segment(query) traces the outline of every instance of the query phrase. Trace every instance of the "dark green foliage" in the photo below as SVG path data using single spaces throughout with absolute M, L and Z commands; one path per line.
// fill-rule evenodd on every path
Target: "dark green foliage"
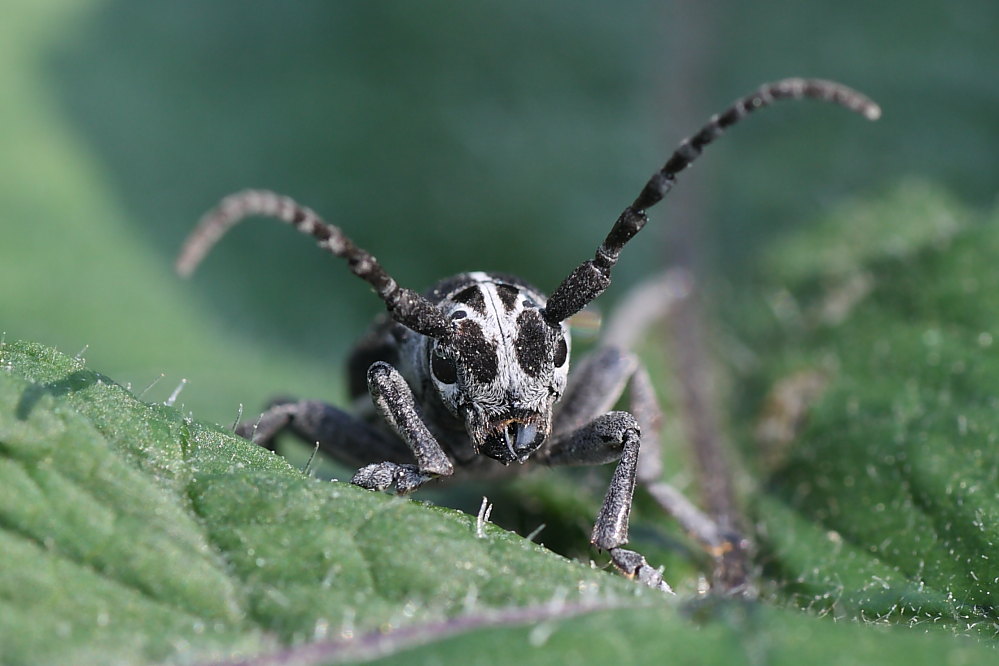
M 992 637 L 999 629 L 993 600 L 999 592 L 999 561 L 993 556 L 999 537 L 999 456 L 996 410 L 999 393 L 999 364 L 992 338 L 999 332 L 999 233 L 994 217 L 982 224 L 932 188 L 911 183 L 872 206 L 848 206 L 805 234 L 774 249 L 771 276 L 752 288 L 772 296 L 766 309 L 739 308 L 744 343 L 759 352 L 759 365 L 743 386 L 754 388 L 743 397 L 741 431 L 760 447 L 746 454 L 759 464 L 760 490 L 754 501 L 764 546 L 764 562 L 778 589 L 801 605 L 852 617 L 945 624 L 960 632 L 972 630 Z M 822 386 L 793 440 L 770 444 L 749 432 L 760 412 L 775 417 L 772 387 L 782 380 L 807 374 L 820 376 Z M 812 261 L 812 274 L 799 269 Z

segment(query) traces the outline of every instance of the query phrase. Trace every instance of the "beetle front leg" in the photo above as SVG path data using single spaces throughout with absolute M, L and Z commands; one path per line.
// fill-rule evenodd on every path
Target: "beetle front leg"
M 628 543 L 629 521 L 638 468 L 641 439 L 638 421 L 628 412 L 609 412 L 555 442 L 540 460 L 550 465 L 591 465 L 619 461 L 591 534 L 591 541 L 597 548 L 608 551 L 614 565 L 626 575 L 663 592 L 672 592 L 670 586 L 663 580 L 661 571 L 652 567 L 640 553 L 621 547 Z
M 641 434 L 641 452 L 637 462 L 635 474 L 638 483 L 645 487 L 657 504 L 674 517 L 684 530 L 700 543 L 716 561 L 735 548 L 746 548 L 746 539 L 732 529 L 726 530 L 689 500 L 675 487 L 662 480 L 662 465 L 659 434 L 661 429 L 662 413 L 647 371 L 633 354 L 610 344 L 599 348 L 582 361 L 571 378 L 562 407 L 555 420 L 555 440 L 561 450 L 549 464 L 599 464 L 616 460 L 617 456 L 601 458 L 589 454 L 590 459 L 568 460 L 583 455 L 580 445 L 567 446 L 566 442 L 577 436 L 589 419 L 595 424 L 601 417 L 593 417 L 609 408 L 625 393 L 628 397 L 629 410 Z M 640 566 L 636 569 L 630 564 L 644 562 L 638 554 L 618 549 L 621 563 L 614 563 L 626 573 L 642 571 Z
M 409 494 L 435 477 L 453 475 L 453 465 L 423 421 L 417 409 L 411 389 L 397 370 L 387 363 L 380 361 L 371 365 L 367 374 L 369 390 L 378 413 L 409 447 L 417 464 L 401 464 L 387 461 L 366 466 L 356 472 L 350 483 L 371 490 L 384 490 L 394 486 L 398 494 Z

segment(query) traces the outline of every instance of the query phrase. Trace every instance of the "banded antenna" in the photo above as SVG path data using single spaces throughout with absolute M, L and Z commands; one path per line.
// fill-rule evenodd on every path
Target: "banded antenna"
M 190 276 L 212 248 L 228 230 L 247 217 L 262 216 L 277 219 L 316 239 L 319 247 L 338 257 L 346 258 L 350 271 L 371 285 L 395 321 L 418 333 L 439 339 L 447 337 L 450 331 L 447 320 L 437 306 L 416 292 L 399 286 L 372 255 L 352 242 L 339 228 L 324 221 L 312 210 L 285 196 L 266 190 L 246 190 L 226 197 L 212 210 L 205 214 L 195 229 L 187 238 L 175 263 L 176 272 L 185 277 Z
M 648 220 L 646 210 L 662 200 L 674 185 L 677 175 L 696 160 L 704 148 L 744 117 L 779 100 L 811 98 L 840 105 L 873 121 L 880 117 L 882 111 L 878 105 L 857 91 L 836 82 L 817 79 L 788 78 L 763 85 L 756 91 L 736 101 L 720 114 L 715 115 L 693 136 L 683 140 L 663 167 L 653 175 L 635 201 L 622 212 L 604 241 L 597 250 L 593 259 L 582 263 L 568 275 L 550 297 L 544 312 L 545 319 L 551 325 L 556 325 L 579 311 L 603 292 L 611 283 L 611 272 L 623 247 L 644 227 Z

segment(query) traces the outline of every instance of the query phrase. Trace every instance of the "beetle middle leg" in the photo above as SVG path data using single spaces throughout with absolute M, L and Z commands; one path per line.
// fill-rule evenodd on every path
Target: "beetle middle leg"
M 394 488 L 400 494 L 410 493 L 432 479 L 441 476 L 451 476 L 454 466 L 423 422 L 417 408 L 411 391 L 399 373 L 386 362 L 375 362 L 368 371 L 369 390 L 377 410 L 386 423 L 399 435 L 399 439 L 385 435 L 381 430 L 337 408 L 318 401 L 298 401 L 278 402 L 265 411 L 256 421 L 246 421 L 237 426 L 236 433 L 272 450 L 278 435 L 287 429 L 307 443 L 318 443 L 321 450 L 340 462 L 360 468 L 351 479 L 351 483 L 370 490 L 383 490 Z
M 356 468 L 376 460 L 386 460 L 402 463 L 413 462 L 412 454 L 402 442 L 386 435 L 383 431 L 337 407 L 315 400 L 299 400 L 281 399 L 273 402 L 257 419 L 242 421 L 236 426 L 235 433 L 269 450 L 275 450 L 278 437 L 286 432 L 294 435 L 307 444 L 319 446 L 320 450 L 342 464 Z

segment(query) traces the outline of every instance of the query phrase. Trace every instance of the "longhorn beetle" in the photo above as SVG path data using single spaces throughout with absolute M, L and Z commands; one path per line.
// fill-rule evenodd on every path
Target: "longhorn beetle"
M 655 441 L 658 409 L 647 374 L 630 352 L 612 344 L 604 344 L 569 375 L 570 334 L 566 321 L 606 290 L 621 250 L 647 224 L 647 211 L 670 191 L 678 174 L 692 163 L 706 146 L 745 116 L 778 100 L 809 98 L 835 103 L 875 121 L 881 109 L 860 93 L 832 81 L 792 78 L 766 84 L 711 118 L 695 135 L 682 141 L 664 166 L 653 175 L 636 199 L 621 213 L 593 258 L 577 266 L 548 297 L 518 277 L 474 271 L 443 279 L 423 295 L 398 285 L 375 258 L 310 209 L 274 192 L 253 190 L 232 194 L 206 215 L 187 240 L 176 262 L 177 272 L 187 277 L 228 229 L 247 216 L 272 216 L 315 238 L 320 248 L 346 260 L 351 271 L 371 285 L 387 309 L 351 354 L 348 373 L 353 398 L 369 392 L 376 412 L 354 415 L 318 401 L 291 401 L 274 404 L 255 421 L 239 424 L 236 432 L 272 449 L 277 435 L 286 429 L 343 462 L 360 467 L 350 482 L 366 489 L 410 493 L 432 479 L 471 472 L 486 473 L 511 464 L 578 465 L 618 463 L 590 537 L 595 547 L 608 551 L 614 565 L 625 574 L 662 591 L 671 589 L 642 555 L 622 547 L 628 542 L 628 521 L 637 478 L 708 547 L 723 547 L 730 534 L 723 534 L 704 516 L 658 481 L 658 454 L 638 456 L 644 431 L 647 444 Z M 608 411 L 627 390 L 632 411 Z

